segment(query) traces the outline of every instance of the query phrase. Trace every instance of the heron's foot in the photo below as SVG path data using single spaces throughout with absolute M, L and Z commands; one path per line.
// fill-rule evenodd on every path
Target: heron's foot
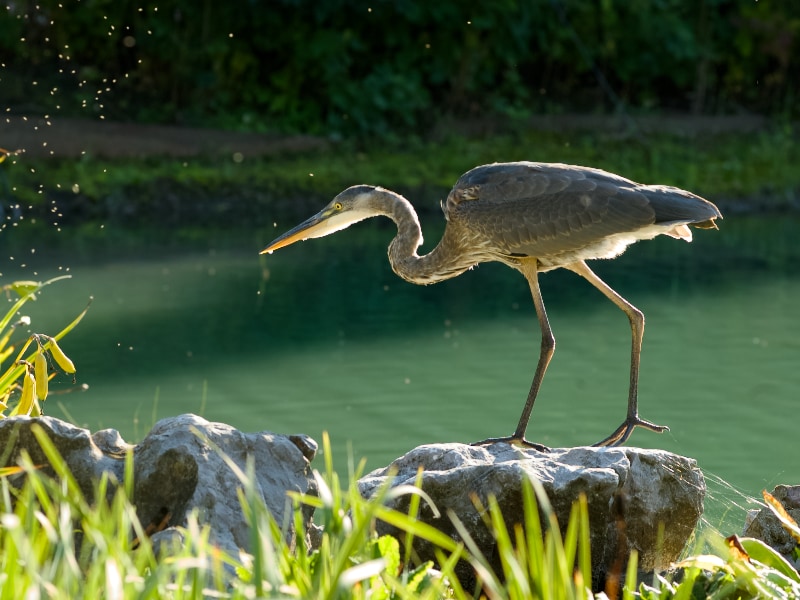
M 540 452 L 546 453 L 550 452 L 550 448 L 538 443 L 531 442 L 522 437 L 515 436 L 511 436 L 495 438 L 490 438 L 469 444 L 473 446 L 484 445 L 489 445 L 497 443 L 505 443 L 528 448 L 532 448 Z
M 624 422 L 610 435 L 592 446 L 609 446 L 607 447 L 620 446 L 626 442 L 636 427 L 642 427 L 661 434 L 665 431 L 669 431 L 669 427 L 658 425 L 640 418 L 637 414 L 628 416 Z

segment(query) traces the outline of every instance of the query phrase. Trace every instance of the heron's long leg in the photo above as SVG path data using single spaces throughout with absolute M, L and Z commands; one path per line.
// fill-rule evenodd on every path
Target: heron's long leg
M 632 340 L 629 393 L 626 420 L 610 435 L 596 444 L 596 446 L 615 446 L 623 444 L 630 436 L 636 426 L 640 426 L 659 433 L 669 429 L 665 426 L 660 426 L 640 418 L 638 414 L 638 378 L 640 359 L 645 319 L 642 312 L 631 304 L 600 279 L 584 262 L 579 262 L 564 266 L 570 270 L 580 275 L 589 281 L 627 315 L 631 324 Z
M 514 443 L 535 448 L 541 451 L 548 451 L 548 448 L 540 444 L 529 442 L 524 437 L 534 404 L 545 373 L 555 350 L 555 340 L 547 317 L 538 282 L 537 262 L 534 260 L 520 264 L 519 269 L 526 278 L 529 284 L 541 330 L 541 350 L 536 370 L 524 408 L 514 434 L 510 437 L 492 438 L 475 443 L 479 445 L 500 442 Z
M 541 343 L 540 354 L 536 370 L 526 402 L 513 437 L 517 439 L 524 439 L 525 434 L 532 410 L 545 373 L 555 350 L 555 340 L 546 312 L 538 282 L 538 272 L 536 263 L 525 263 L 520 269 L 528 281 L 541 331 Z

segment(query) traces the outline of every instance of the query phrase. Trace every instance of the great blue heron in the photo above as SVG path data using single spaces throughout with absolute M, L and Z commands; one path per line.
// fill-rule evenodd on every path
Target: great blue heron
M 452 278 L 481 262 L 498 261 L 522 272 L 529 284 L 542 334 L 540 354 L 533 381 L 516 430 L 510 437 L 484 439 L 483 443 L 505 441 L 543 448 L 524 439 L 530 415 L 546 370 L 556 346 L 539 287 L 538 274 L 563 266 L 588 280 L 628 316 L 632 332 L 632 344 L 627 415 L 620 427 L 595 445 L 612 446 L 623 444 L 637 426 L 659 432 L 669 429 L 638 417 L 637 385 L 644 323 L 644 315 L 601 280 L 587 265 L 585 260 L 618 257 L 631 243 L 663 234 L 690 242 L 693 237 L 689 227 L 716 228 L 715 220 L 722 215 L 714 204 L 676 187 L 640 184 L 602 170 L 563 164 L 516 162 L 478 166 L 460 177 L 442 206 L 447 223 L 441 242 L 429 253 L 420 257 L 416 251 L 423 241 L 419 220 L 412 206 L 403 196 L 378 186 L 356 185 L 340 193 L 321 211 L 268 244 L 261 253 L 268 253 L 302 239 L 323 237 L 369 217 L 386 216 L 395 222 L 399 231 L 388 247 L 388 258 L 395 273 L 410 283 L 429 284 Z

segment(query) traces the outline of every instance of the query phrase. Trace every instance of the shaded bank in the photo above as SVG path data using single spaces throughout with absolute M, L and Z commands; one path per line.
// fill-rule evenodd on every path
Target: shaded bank
M 0 201 L 7 219 L 34 218 L 53 224 L 106 221 L 122 225 L 193 226 L 207 224 L 266 226 L 281 220 L 293 221 L 312 212 L 340 190 L 356 183 L 375 183 L 405 194 L 421 213 L 438 211 L 438 204 L 461 173 L 479 164 L 517 160 L 570 163 L 602 168 L 641 182 L 670 184 L 691 190 L 715 201 L 726 215 L 736 212 L 795 211 L 800 207 L 800 148 L 794 128 L 755 117 L 696 118 L 687 116 L 665 116 L 634 119 L 588 115 L 565 115 L 523 121 L 516 124 L 488 121 L 451 124 L 422 140 L 415 138 L 388 143 L 378 140 L 368 146 L 307 136 L 278 137 L 251 133 L 63 119 L 8 118 L 0 127 L 0 147 L 23 150 L 0 165 Z

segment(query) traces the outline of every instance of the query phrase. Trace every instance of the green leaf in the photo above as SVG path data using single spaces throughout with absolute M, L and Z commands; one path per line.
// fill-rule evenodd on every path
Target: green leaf
M 385 560 L 385 569 L 391 576 L 397 576 L 400 570 L 400 554 L 399 543 L 397 539 L 390 535 L 382 535 L 376 542 L 380 557 Z
M 408 590 L 414 593 L 419 593 L 428 583 L 429 572 L 434 566 L 433 561 L 427 561 L 419 566 L 414 570 L 410 572 L 406 583 Z
M 35 293 L 43 285 L 39 282 L 33 281 L 17 281 L 5 286 L 5 288 L 16 293 L 19 297 L 24 297 L 30 294 L 32 300 L 36 300 Z
M 31 289 L 16 302 L 7 312 L 0 321 L 0 331 L 4 330 L 15 315 L 27 301 L 34 298 L 34 294 L 44 287 L 59 280 L 72 278 L 68 275 L 64 275 L 39 283 L 29 281 L 23 282 L 17 282 L 3 286 L 3 290 L 13 290 L 18 293 L 23 287 L 34 285 L 35 287 Z M 14 287 L 17 283 L 21 283 L 20 288 L 16 289 Z
M 740 538 L 740 542 L 750 557 L 766 566 L 779 572 L 790 579 L 800 584 L 800 575 L 784 557 L 779 554 L 776 550 L 757 538 Z

